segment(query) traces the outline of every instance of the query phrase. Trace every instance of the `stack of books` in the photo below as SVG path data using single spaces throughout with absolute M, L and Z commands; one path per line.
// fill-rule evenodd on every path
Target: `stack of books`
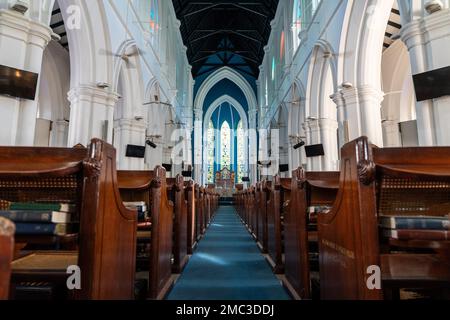
M 133 210 L 137 210 L 138 217 L 138 221 L 139 223 L 143 222 L 147 222 L 149 218 L 148 214 L 147 205 L 145 202 L 141 201 L 136 201 L 138 202 L 124 202 L 125 207 L 128 209 Z
M 390 216 L 382 216 L 380 219 L 380 224 L 382 231 L 382 236 L 386 238 L 401 240 L 417 240 L 440 241 L 450 240 L 450 217 L 448 216 Z
M 76 224 L 73 220 L 76 210 L 76 205 L 71 203 L 51 203 L 27 202 L 25 203 L 10 203 L 8 210 L 0 210 L 0 216 L 6 218 L 15 222 L 16 228 L 16 236 L 28 236 L 26 235 L 41 236 L 47 235 L 56 236 L 62 236 L 77 232 L 76 228 Z

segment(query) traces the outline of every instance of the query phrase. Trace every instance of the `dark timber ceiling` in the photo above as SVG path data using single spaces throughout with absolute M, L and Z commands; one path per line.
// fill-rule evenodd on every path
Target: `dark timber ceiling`
M 189 61 L 192 66 L 192 73 L 194 78 L 214 71 L 224 66 L 230 67 L 240 72 L 257 78 L 259 74 L 259 68 L 264 56 L 264 47 L 267 43 L 271 32 L 270 22 L 274 19 L 279 0 L 230 0 L 226 1 L 216 0 L 172 0 L 178 18 L 181 22 L 181 32 L 184 43 L 188 49 L 187 53 Z

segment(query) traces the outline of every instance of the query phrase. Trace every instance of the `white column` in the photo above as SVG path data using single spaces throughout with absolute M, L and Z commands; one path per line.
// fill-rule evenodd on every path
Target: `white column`
M 117 168 L 120 170 L 144 170 L 144 159 L 126 157 L 126 149 L 128 144 L 133 145 L 142 146 L 145 142 L 146 123 L 142 120 L 128 119 L 119 119 L 114 122 L 114 145 L 116 149 Z
M 338 169 L 338 148 L 336 145 L 336 137 L 338 126 L 337 120 L 327 119 L 320 119 L 318 120 L 307 120 L 305 124 L 308 145 L 323 144 L 325 156 L 308 158 L 307 162 L 308 164 L 308 171 L 333 171 Z
M 153 148 L 149 146 L 146 147 L 146 153 L 145 168 L 148 170 L 152 170 L 158 165 L 162 165 L 163 161 L 163 157 L 164 143 L 163 138 L 165 131 L 165 122 L 166 124 L 165 115 L 166 113 L 162 104 L 158 102 L 153 102 L 147 105 L 147 117 L 148 121 L 147 125 L 146 138 L 155 143 L 157 147 Z
M 41 72 L 43 52 L 51 39 L 52 32 L 50 28 L 38 22 L 32 20 L 18 13 L 7 10 L 0 10 L 0 64 L 19 69 L 37 73 Z M 0 145 L 22 145 L 33 146 L 34 140 L 37 112 L 38 108 L 37 103 L 39 94 L 37 91 L 35 100 L 27 100 L 4 96 L 0 96 Z
M 100 138 L 112 144 L 113 131 L 114 107 L 119 98 L 118 94 L 109 90 L 90 85 L 79 85 L 81 86 L 71 89 L 68 94 L 68 98 L 71 103 L 70 122 L 69 131 L 68 146 L 70 147 L 80 143 L 87 146 L 92 138 Z
M 333 100 L 337 107 L 337 111 L 338 131 L 338 146 L 340 150 L 346 143 L 350 142 L 349 139 L 348 134 L 346 131 L 346 127 L 345 102 L 343 96 L 342 91 L 339 91 L 329 97 Z
M 346 88 L 342 89 L 341 94 L 345 104 L 344 111 L 345 120 L 347 123 L 348 138 L 350 141 L 358 138 L 361 136 L 367 136 L 371 142 L 379 147 L 383 147 L 383 138 L 381 120 L 381 103 L 384 97 L 384 93 L 378 89 L 368 86 L 363 86 L 358 88 Z
M 257 109 L 253 109 L 249 111 L 249 129 L 248 144 L 249 155 L 248 159 L 249 163 L 248 171 L 250 180 L 252 184 L 257 182 L 258 177 L 257 176 L 257 157 L 258 153 L 257 142 L 257 136 L 256 132 L 257 128 Z
M 53 147 L 66 147 L 67 145 L 68 138 L 69 122 L 65 120 L 58 120 L 54 122 L 53 121 L 52 127 L 51 140 L 50 145 Z
M 194 113 L 194 178 L 197 183 L 203 183 L 203 174 L 202 170 L 203 160 L 203 123 L 202 119 L 203 115 L 203 110 L 200 108 L 195 108 Z
M 446 9 L 421 18 L 419 18 L 403 26 L 401 35 L 403 40 L 408 48 L 410 57 L 412 73 L 415 74 L 426 72 L 450 65 L 450 56 L 447 49 L 450 42 L 450 9 Z M 446 146 L 450 145 L 450 135 L 448 132 L 448 123 L 450 123 L 450 97 L 446 96 L 444 97 L 416 103 L 416 108 L 419 138 L 419 144 L 422 146 Z
M 306 139 L 307 145 L 312 145 L 319 144 L 321 143 L 321 139 L 319 121 L 317 120 L 307 120 L 305 123 Z M 319 157 L 315 157 L 313 158 L 307 158 L 307 170 L 310 171 L 321 171 L 322 169 L 322 162 L 320 158 Z
M 402 143 L 399 128 L 399 121 L 391 120 L 386 120 L 382 122 L 383 132 L 384 147 L 398 147 L 402 145 Z

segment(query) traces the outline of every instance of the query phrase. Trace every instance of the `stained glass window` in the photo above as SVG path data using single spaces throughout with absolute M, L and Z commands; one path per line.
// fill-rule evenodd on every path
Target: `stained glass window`
M 221 169 L 227 168 L 231 170 L 231 130 L 230 126 L 226 120 L 222 125 L 220 134 L 221 136 L 220 144 L 221 148 Z
M 242 178 L 246 176 L 246 171 L 245 173 L 246 165 L 246 153 L 245 146 L 246 148 L 245 133 L 242 121 L 240 121 L 237 127 L 237 175 L 238 183 L 242 183 Z
M 300 0 L 294 0 L 293 17 L 292 29 L 293 31 L 293 37 L 294 51 L 299 47 L 300 41 L 298 36 L 301 31 L 302 27 L 303 14 L 302 5 L 302 1 Z
M 208 164 L 207 173 L 207 177 L 208 183 L 214 183 L 214 175 L 215 153 L 215 132 L 214 125 L 212 121 L 210 121 L 207 134 L 207 166 Z
M 276 80 L 275 79 L 276 66 L 276 62 L 275 57 L 273 57 L 272 62 L 272 81 Z
M 159 17 L 158 10 L 159 12 L 158 4 L 158 0 L 149 0 L 151 1 L 150 16 L 150 32 L 155 35 L 158 31 L 159 29 Z
M 285 50 L 285 34 L 284 29 L 281 33 L 280 46 L 280 61 L 282 61 L 284 60 Z
M 269 105 L 269 101 L 268 94 L 269 94 L 268 89 L 268 80 L 266 77 L 265 86 L 265 103 L 264 108 L 265 108 Z

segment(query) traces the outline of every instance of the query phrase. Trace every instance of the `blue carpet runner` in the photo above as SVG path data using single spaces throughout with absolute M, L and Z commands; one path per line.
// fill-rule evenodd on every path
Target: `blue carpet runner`
M 204 238 L 200 241 L 199 245 L 180 278 L 168 296 L 168 300 L 290 300 L 289 296 L 279 281 L 273 273 L 255 243 L 239 219 L 233 207 L 220 207 Z

